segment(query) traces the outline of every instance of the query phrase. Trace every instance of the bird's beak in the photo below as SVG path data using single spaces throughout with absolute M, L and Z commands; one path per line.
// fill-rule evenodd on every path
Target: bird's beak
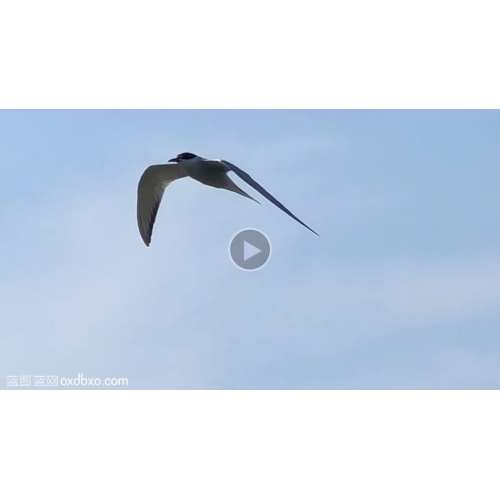
M 173 162 L 175 163 L 178 163 L 179 162 L 178 158 L 173 158 L 167 161 L 170 163 Z

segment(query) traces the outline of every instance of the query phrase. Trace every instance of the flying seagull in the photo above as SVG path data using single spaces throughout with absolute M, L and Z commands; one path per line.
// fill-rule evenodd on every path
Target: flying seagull
M 185 152 L 172 159 L 166 164 L 151 165 L 145 170 L 140 179 L 138 185 L 137 216 L 139 231 L 144 242 L 148 246 L 150 245 L 153 228 L 161 201 L 166 187 L 173 181 L 186 177 L 190 177 L 206 185 L 231 191 L 260 203 L 236 185 L 227 174 L 233 172 L 271 202 L 295 220 L 318 236 L 316 232 L 299 219 L 269 193 L 248 174 L 228 161 L 220 159 L 209 160 L 191 153 Z

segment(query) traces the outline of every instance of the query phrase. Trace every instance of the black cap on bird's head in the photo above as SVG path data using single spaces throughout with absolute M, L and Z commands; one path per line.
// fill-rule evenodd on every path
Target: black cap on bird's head
M 178 155 L 177 156 L 177 157 L 170 159 L 169 162 L 175 162 L 177 163 L 182 160 L 189 160 L 197 157 L 197 155 L 187 152 L 185 152 Z

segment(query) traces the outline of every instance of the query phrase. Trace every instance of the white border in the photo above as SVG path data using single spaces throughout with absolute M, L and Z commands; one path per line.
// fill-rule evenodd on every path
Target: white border
M 437 499 L 497 499 L 500 491 L 496 458 L 500 444 L 498 427 L 499 395 L 494 391 L 4 391 L 0 394 L 3 480 L 0 489 L 3 498 L 35 498 L 40 491 L 49 491 L 54 499 L 81 498 L 205 498 L 214 494 L 220 499 L 332 498 Z
M 500 108 L 500 69 L 497 63 L 500 34 L 496 1 L 477 0 L 473 5 L 443 0 L 422 0 L 418 5 L 386 0 L 375 2 L 364 0 L 294 3 L 274 0 L 257 0 L 242 10 L 227 0 L 171 2 L 143 0 L 138 8 L 136 3 L 104 0 L 68 4 L 58 0 L 48 0 L 43 3 L 27 0 L 21 3 L 9 2 L 3 8 L 0 23 L 0 45 L 2 49 L 2 73 L 0 99 L 0 108 L 177 108 L 339 108 L 343 109 L 404 108 Z

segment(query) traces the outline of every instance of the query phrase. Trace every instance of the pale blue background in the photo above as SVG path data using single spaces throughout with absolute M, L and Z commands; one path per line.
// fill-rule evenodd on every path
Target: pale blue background
M 7 375 L 57 375 L 61 377 L 128 377 L 130 388 L 341 389 L 500 388 L 500 113 L 490 111 L 1 111 L 0 256 L 0 386 L 5 389 Z M 137 181 L 147 165 L 164 161 L 182 151 L 225 158 L 244 169 L 322 236 L 316 237 L 256 194 L 262 205 L 185 179 L 168 187 L 160 209 L 150 249 L 140 240 L 135 219 Z M 247 273 L 236 269 L 228 258 L 228 243 L 236 231 L 248 227 L 260 228 L 271 238 L 273 259 L 259 272 Z

